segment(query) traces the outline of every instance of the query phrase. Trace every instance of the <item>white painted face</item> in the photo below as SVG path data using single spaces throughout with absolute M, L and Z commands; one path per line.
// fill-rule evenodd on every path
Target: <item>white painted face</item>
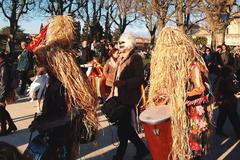
M 121 53 L 123 53 L 127 48 L 126 44 L 126 40 L 123 36 L 123 39 L 121 36 L 118 42 L 118 48 Z
M 128 34 L 123 34 L 120 38 L 118 42 L 118 48 L 121 53 L 123 53 L 127 50 L 130 50 L 134 48 L 135 44 L 135 39 L 132 35 Z

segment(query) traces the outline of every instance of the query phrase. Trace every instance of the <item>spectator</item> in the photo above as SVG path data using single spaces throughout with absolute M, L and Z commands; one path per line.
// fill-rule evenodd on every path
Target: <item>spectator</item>
M 12 132 L 17 130 L 17 128 L 12 119 L 9 113 L 6 109 L 6 104 L 5 102 L 8 95 L 9 90 L 10 86 L 9 87 L 10 77 L 11 79 L 10 74 L 9 66 L 6 61 L 6 55 L 2 52 L 0 55 L 0 115 L 1 131 L 0 136 L 3 136 L 8 134 Z M 6 122 L 8 122 L 8 128 L 7 130 Z
M 99 52 L 101 53 L 101 60 L 102 62 L 106 62 L 107 59 L 109 59 L 108 52 L 107 47 L 108 49 L 107 43 L 106 45 L 106 40 L 104 39 L 103 38 L 100 42 Z
M 212 52 L 210 48 L 208 47 L 206 47 L 205 52 L 203 55 L 204 60 L 209 71 L 209 74 L 210 84 L 212 88 L 215 84 L 215 82 L 219 75 L 221 66 L 222 66 L 222 63 L 220 54 L 217 52 Z M 213 87 L 212 89 L 214 89 Z
M 13 42 L 12 41 L 12 36 L 9 36 L 7 39 L 5 51 L 6 56 L 7 55 L 11 55 L 12 53 Z
M 93 40 L 92 44 L 91 42 L 91 49 L 92 51 L 96 51 L 96 40 Z
M 222 60 L 224 65 L 229 65 L 233 66 L 233 58 L 232 54 L 231 54 L 229 49 L 227 45 L 226 44 L 222 44 L 222 50 L 221 54 Z
M 233 65 L 234 63 L 234 68 L 236 72 L 237 80 L 240 81 L 240 46 L 237 46 L 235 47 L 233 53 L 234 51 L 234 62 Z
M 107 91 L 109 94 L 113 85 L 114 78 L 117 67 L 117 62 L 119 55 L 119 50 L 114 48 L 115 49 L 110 50 L 109 55 L 111 57 L 107 60 L 105 65 L 104 66 L 103 72 L 106 78 L 106 81 Z
M 145 157 L 149 155 L 149 152 L 145 145 L 139 137 L 133 127 L 131 123 L 131 112 L 140 99 L 141 93 L 141 84 L 143 83 L 144 75 L 142 58 L 139 55 L 135 54 L 134 55 L 135 41 L 134 37 L 128 34 L 123 34 L 119 40 L 119 47 L 120 53 L 119 66 L 117 70 L 115 80 L 113 84 L 115 89 L 111 93 L 119 98 L 121 104 L 128 106 L 128 111 L 119 121 L 117 125 L 118 130 L 117 131 L 120 144 L 117 150 L 116 155 L 112 158 L 115 160 L 122 160 L 124 156 L 129 140 L 134 144 L 137 150 L 137 155 L 136 153 L 135 159 L 140 160 Z
M 233 68 L 229 66 L 224 66 L 221 71 L 221 76 L 218 81 L 217 85 L 216 96 L 216 101 L 219 105 L 219 111 L 217 119 L 217 124 L 216 133 L 220 135 L 226 136 L 226 135 L 223 131 L 223 126 L 225 122 L 227 117 L 228 117 L 234 129 L 237 136 L 240 137 L 240 124 L 239 117 L 237 113 L 237 99 L 234 94 L 237 92 L 237 88 L 239 88 L 235 85 L 234 80 Z
M 22 156 L 22 155 L 15 146 L 13 146 L 5 142 L 0 142 L 0 159 L 3 160 L 25 160 L 27 159 Z
M 93 57 L 94 55 L 90 48 L 89 49 L 88 42 L 87 41 L 83 41 L 82 44 L 82 56 L 81 56 L 83 64 L 85 64 L 93 60 Z
M 116 48 L 115 47 L 113 43 L 108 43 L 108 53 L 110 53 L 112 49 Z M 107 56 L 111 57 L 111 53 L 110 55 Z
M 26 48 L 26 44 L 27 46 L 26 42 L 22 41 L 21 44 L 21 48 L 23 49 L 22 53 L 18 56 L 18 64 L 17 69 L 19 73 L 20 80 L 22 81 L 21 88 L 19 93 L 20 95 L 24 95 L 26 89 L 26 85 L 27 83 L 30 87 L 30 84 L 33 82 L 29 79 L 28 74 L 31 67 L 31 59 L 30 54 L 31 54 Z
M 34 81 L 31 83 L 29 91 L 29 94 L 32 100 L 30 101 L 34 102 L 32 101 L 36 98 L 38 102 L 37 111 L 37 113 L 40 113 L 41 111 L 41 101 L 44 95 L 45 91 L 48 86 L 48 75 L 46 71 L 45 67 L 38 67 L 37 69 L 37 73 Z

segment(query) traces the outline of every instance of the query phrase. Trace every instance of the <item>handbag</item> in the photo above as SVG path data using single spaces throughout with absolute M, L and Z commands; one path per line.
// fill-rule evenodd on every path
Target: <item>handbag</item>
M 102 114 L 103 112 L 110 123 L 117 123 L 123 116 L 124 118 L 125 112 L 126 114 L 128 110 L 130 110 L 128 106 L 121 104 L 119 98 L 115 96 L 110 97 L 112 98 L 106 99 L 108 100 L 104 102 L 101 108 Z M 117 67 L 114 77 L 114 79 L 115 81 L 117 77 L 117 73 L 119 68 L 119 64 L 118 62 Z M 113 86 L 112 94 L 113 93 L 114 93 L 115 86 Z
M 110 98 L 103 104 L 103 106 L 101 108 L 102 114 L 103 112 L 106 116 L 106 117 L 110 123 L 115 123 L 117 122 L 128 112 L 129 108 L 128 106 L 121 104 L 118 97 L 114 96 Z

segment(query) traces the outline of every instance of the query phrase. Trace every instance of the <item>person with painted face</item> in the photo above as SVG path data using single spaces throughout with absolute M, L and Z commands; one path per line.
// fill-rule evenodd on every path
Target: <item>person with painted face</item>
M 128 107 L 127 113 L 121 118 L 117 124 L 117 132 L 120 143 L 119 148 L 118 146 L 116 154 L 113 158 L 113 160 L 122 160 L 124 156 L 129 140 L 135 145 L 136 149 L 136 156 L 133 158 L 139 160 L 147 158 L 150 154 L 149 155 L 149 151 L 134 129 L 131 123 L 131 112 L 140 99 L 141 93 L 140 87 L 143 82 L 144 78 L 144 74 L 142 58 L 137 54 L 134 53 L 135 43 L 135 39 L 132 35 L 128 34 L 123 34 L 119 40 L 119 46 L 120 56 L 118 62 L 118 67 L 116 73 L 115 79 L 113 83 L 113 87 L 112 92 L 113 96 L 119 97 L 120 103 Z

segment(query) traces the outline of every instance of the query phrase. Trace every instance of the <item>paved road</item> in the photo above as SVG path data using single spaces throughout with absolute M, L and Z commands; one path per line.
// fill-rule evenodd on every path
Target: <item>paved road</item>
M 114 154 L 116 150 L 117 145 L 116 134 L 116 128 L 113 126 L 109 126 L 104 116 L 99 112 L 99 119 L 100 123 L 99 134 L 97 140 L 97 142 L 83 145 L 80 146 L 81 158 L 80 156 L 79 160 L 110 160 Z M 13 134 L 4 137 L 0 137 L 0 141 L 5 141 L 18 147 L 21 152 L 23 152 L 27 146 L 29 138 L 30 133 L 27 128 L 33 119 L 36 108 L 36 102 L 31 102 L 26 98 L 21 98 L 17 103 L 7 106 L 7 108 L 10 112 L 19 130 Z M 240 160 L 240 140 L 234 137 L 234 133 L 232 127 L 228 120 L 224 128 L 226 132 L 231 137 L 227 138 L 220 137 L 215 135 L 213 138 L 213 146 L 211 151 L 205 159 L 208 160 Z M 135 153 L 134 145 L 129 144 L 125 158 L 127 160 L 131 160 Z M 215 118 L 217 113 L 217 109 L 215 112 Z M 140 136 L 144 139 L 143 135 Z M 38 135 L 35 132 L 34 135 Z

